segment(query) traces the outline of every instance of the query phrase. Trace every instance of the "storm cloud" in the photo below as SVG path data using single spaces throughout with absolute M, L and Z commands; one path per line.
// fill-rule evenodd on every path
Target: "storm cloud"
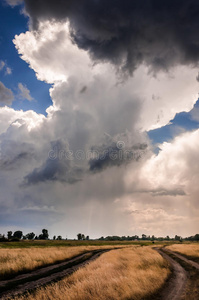
M 80 176 L 82 172 L 80 168 L 76 168 L 73 164 L 67 144 L 62 140 L 58 140 L 51 143 L 51 149 L 48 154 L 48 157 L 46 161 L 40 168 L 36 168 L 29 174 L 25 178 L 24 184 L 36 184 L 41 182 L 52 181 L 57 181 L 71 183 L 71 184 L 81 180 L 78 176 Z
M 29 30 L 15 36 L 13 42 L 20 56 L 35 73 L 37 79 L 52 85 L 49 91 L 51 100 L 45 116 L 33 111 L 24 111 L 28 107 L 34 109 L 34 102 L 44 101 L 42 93 L 33 101 L 25 102 L 21 99 L 32 100 L 31 96 L 25 85 L 19 85 L 16 91 L 16 100 L 23 110 L 18 110 L 5 106 L 0 109 L 0 214 L 5 233 L 11 224 L 26 227 L 30 224 L 33 230 L 42 224 L 49 229 L 50 234 L 68 234 L 72 239 L 80 231 L 94 237 L 105 235 L 157 234 L 162 236 L 166 234 L 191 235 L 198 224 L 198 150 L 199 132 L 186 134 L 182 132 L 180 137 L 169 142 L 157 145 L 160 150 L 158 154 L 153 151 L 156 145 L 152 145 L 146 132 L 167 125 L 179 112 L 189 111 L 193 108 L 198 90 L 198 82 L 196 78 L 198 71 L 198 3 L 194 1 L 157 1 L 79 0 L 67 1 L 25 0 L 25 13 L 29 15 Z M 16 0 L 6 0 L 13 6 L 23 2 Z M 134 75 L 118 79 L 118 72 L 123 75 Z M 199 118 L 195 108 L 193 118 Z M 31 80 L 27 86 L 31 89 Z M 175 131 L 174 137 L 180 133 Z M 162 70 L 170 72 L 156 72 Z
M 121 166 L 121 165 L 130 163 L 132 161 L 137 161 L 143 156 L 146 151 L 147 147 L 147 144 L 143 143 L 144 144 L 138 144 L 130 147 L 126 146 L 124 141 L 112 141 L 107 145 L 103 145 L 96 147 L 97 146 L 91 148 L 91 151 L 97 156 L 91 159 L 90 158 L 89 164 L 90 168 L 89 168 L 91 172 L 97 172 L 102 171 L 107 168 L 113 166 Z
M 75 43 L 81 48 L 89 51 L 94 61 L 109 61 L 124 71 L 128 71 L 131 75 L 139 65 L 144 63 L 150 67 L 153 72 L 160 70 L 167 70 L 177 64 L 185 64 L 198 65 L 199 53 L 198 35 L 199 27 L 198 12 L 199 14 L 199 4 L 197 0 L 188 1 L 184 0 L 138 0 L 134 1 L 130 0 L 102 0 L 98 1 L 88 0 L 69 0 L 65 1 L 61 0 L 56 1 L 52 0 L 25 0 L 25 9 L 27 13 L 31 18 L 33 27 L 37 28 L 39 21 L 54 19 L 60 21 L 68 19 L 70 22 L 71 35 Z

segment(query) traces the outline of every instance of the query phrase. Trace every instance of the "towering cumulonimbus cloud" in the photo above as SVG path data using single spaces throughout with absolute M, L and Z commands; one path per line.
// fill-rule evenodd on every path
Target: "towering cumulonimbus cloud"
M 198 45 L 198 10 L 199 5 L 197 1 L 158 0 L 56 0 L 6 0 L 12 7 L 24 1 L 25 7 L 24 12 L 30 16 L 30 27 L 28 31 L 15 36 L 13 42 L 20 56 L 36 74 L 37 79 L 52 84 L 49 92 L 52 102 L 46 111 L 46 117 L 33 111 L 19 111 L 5 106 L 0 109 L 0 224 L 4 224 L 4 232 L 11 229 L 10 224 L 33 230 L 44 224 L 51 234 L 61 234 L 73 238 L 79 230 L 93 237 L 112 234 L 119 235 L 131 235 L 144 233 L 161 235 L 172 234 L 192 235 L 198 223 L 198 150 L 199 132 L 186 132 L 178 130 L 171 125 L 172 137 L 179 137 L 161 145 L 152 145 L 146 132 L 167 125 L 177 112 L 190 111 L 193 119 L 198 120 L 197 109 L 192 110 L 198 90 L 197 69 L 199 56 Z M 28 89 L 32 87 L 18 84 L 18 93 L 15 100 L 33 100 Z M 9 98 L 1 104 L 8 105 L 12 102 Z M 134 75 L 117 78 L 118 70 L 120 75 Z M 43 101 L 42 95 L 33 101 Z M 5 63 L 0 63 L 0 68 L 5 68 Z M 152 150 L 159 146 L 159 153 Z M 165 137 L 164 127 L 162 136 L 163 142 Z M 2 86 L 3 91 L 10 91 Z
M 31 18 L 33 28 L 37 28 L 39 21 L 54 19 L 60 21 L 70 19 L 71 35 L 75 43 L 81 48 L 89 51 L 94 61 L 109 61 L 124 71 L 131 73 L 142 63 L 150 66 L 153 72 L 160 70 L 167 70 L 171 67 L 177 64 L 187 64 L 198 65 L 199 53 L 198 35 L 199 27 L 199 22 L 198 18 L 199 10 L 199 2 L 196 0 L 189 1 L 183 0 L 165 0 L 161 1 L 157 0 L 108 0 L 60 0 L 56 1 L 52 0 L 25 0 L 25 11 Z

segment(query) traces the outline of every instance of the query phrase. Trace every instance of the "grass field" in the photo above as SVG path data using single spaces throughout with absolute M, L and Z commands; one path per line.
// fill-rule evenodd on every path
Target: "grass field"
M 48 265 L 71 258 L 84 252 L 101 248 L 122 247 L 126 247 L 134 245 L 137 246 L 142 246 L 153 245 L 151 241 L 123 241 L 125 242 L 117 241 L 70 241 L 64 240 L 60 241 L 44 240 L 36 240 L 32 241 L 26 241 L 14 242 L 0 243 L 0 279 L 4 279 L 9 278 L 21 273 L 30 271 L 40 267 Z M 166 245 L 170 244 L 168 241 Z
M 87 246 L 101 246 L 110 245 L 114 246 L 117 245 L 152 245 L 152 241 L 109 241 L 89 240 L 90 241 L 84 240 L 79 240 L 81 241 L 73 240 L 31 240 L 33 241 L 26 240 L 22 240 L 18 242 L 1 242 L 0 245 L 0 249 L 22 248 L 26 248 L 41 247 L 41 248 L 45 247 L 52 247 L 56 246 L 56 247 Z M 170 244 L 170 242 L 167 243 Z
M 169 249 L 180 254 L 185 255 L 185 256 L 198 262 L 199 262 L 199 243 L 192 243 L 188 244 L 174 244 L 166 247 Z
M 20 273 L 29 271 L 37 268 L 43 266 L 55 263 L 56 262 L 62 261 L 78 255 L 87 251 L 104 248 L 108 247 L 105 245 L 103 246 L 87 246 L 65 247 L 38 247 L 24 248 L 4 249 L 0 249 L 0 279 L 4 279 Z M 115 247 L 125 247 L 122 245 L 118 245 Z M 114 247 L 116 246 L 112 245 L 109 248 Z
M 140 300 L 155 293 L 164 283 L 170 273 L 168 265 L 159 254 L 150 247 L 139 247 L 134 246 L 130 247 L 111 251 L 102 255 L 96 260 L 85 267 L 79 270 L 72 275 L 58 282 L 44 288 L 37 290 L 34 294 L 22 296 L 17 298 L 19 300 L 38 300 L 61 299 L 80 300 L 129 299 Z

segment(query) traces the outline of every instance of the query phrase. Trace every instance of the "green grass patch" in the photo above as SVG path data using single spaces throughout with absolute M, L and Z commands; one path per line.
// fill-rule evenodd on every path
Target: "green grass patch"
M 92 240 L 88 241 L 66 240 L 60 240 L 62 241 L 56 240 L 31 240 L 33 241 L 25 240 L 20 240 L 22 241 L 14 242 L 1 242 L 0 245 L 0 249 L 4 249 L 6 248 L 10 249 L 15 248 L 21 248 L 42 247 L 65 247 L 86 246 L 100 246 L 113 245 L 111 246 L 120 245 L 138 245 L 142 246 L 157 245 L 165 245 L 167 246 L 173 244 L 175 243 L 172 241 L 164 241 L 158 242 L 158 241 L 154 244 L 150 241 L 106 241 Z

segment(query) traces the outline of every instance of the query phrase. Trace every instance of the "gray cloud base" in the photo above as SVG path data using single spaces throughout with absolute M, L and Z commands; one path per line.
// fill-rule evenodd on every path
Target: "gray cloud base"
M 103 0 L 99 1 L 87 0 L 70 0 L 64 1 L 60 0 L 56 1 L 52 0 L 25 0 L 25 8 L 31 19 L 35 29 L 39 21 L 49 19 L 64 20 L 68 18 L 70 20 L 71 32 L 73 39 L 79 47 L 89 51 L 94 60 L 110 61 L 124 71 L 128 71 L 131 74 L 142 63 L 149 65 L 154 72 L 161 69 L 165 70 L 177 64 L 198 64 L 199 54 L 198 34 L 199 28 L 198 13 L 199 15 L 199 2 L 196 0 L 189 1 L 183 0 L 138 0 L 134 1 L 128 0 L 124 1 L 120 0 Z

